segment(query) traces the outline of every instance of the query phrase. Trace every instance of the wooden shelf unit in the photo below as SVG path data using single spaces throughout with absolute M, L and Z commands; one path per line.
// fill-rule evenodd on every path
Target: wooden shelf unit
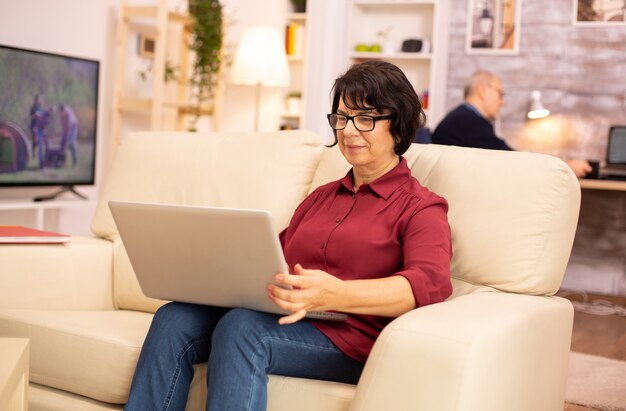
M 193 19 L 189 15 L 169 10 L 167 0 L 160 0 L 154 5 L 129 5 L 127 0 L 120 0 L 116 38 L 116 61 L 112 129 L 112 152 L 114 152 L 121 138 L 122 126 L 126 115 L 143 115 L 149 118 L 150 130 L 185 130 L 185 116 L 195 112 L 195 108 L 189 102 L 189 76 L 193 56 L 189 48 L 191 40 Z M 145 36 L 154 41 L 154 50 L 151 59 L 150 98 L 131 94 L 125 88 L 127 78 L 129 45 L 136 36 Z M 224 84 L 220 79 L 217 85 L 217 90 L 212 106 L 200 107 L 200 115 L 212 117 L 212 126 L 215 131 L 219 129 L 220 110 Z M 172 61 L 177 68 L 174 96 L 167 94 L 164 78 L 168 61 Z M 166 112 L 174 112 L 174 121 L 167 122 Z M 176 44 L 175 51 L 168 53 L 168 47 L 172 47 L 172 43 Z M 175 39 L 175 32 L 180 37 Z M 178 32 L 174 31 L 178 25 Z
M 280 114 L 281 127 L 290 128 L 298 128 L 302 127 L 303 122 L 306 82 L 307 37 L 307 32 L 306 28 L 307 20 L 307 12 L 294 12 L 288 11 L 286 15 L 286 25 L 293 23 L 303 26 L 301 33 L 304 37 L 301 44 L 302 48 L 300 53 L 296 54 L 287 54 L 290 74 L 290 85 L 283 94 L 285 107 L 285 111 Z M 290 92 L 299 92 L 301 95 L 299 105 L 299 109 L 297 113 L 287 111 L 287 97 Z

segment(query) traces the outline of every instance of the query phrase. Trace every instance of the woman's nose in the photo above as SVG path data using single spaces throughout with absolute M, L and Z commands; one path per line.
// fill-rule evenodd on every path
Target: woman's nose
M 351 120 L 348 120 L 344 129 L 343 130 L 344 134 L 353 135 L 358 133 L 358 131 L 354 123 L 354 119 L 349 119 Z

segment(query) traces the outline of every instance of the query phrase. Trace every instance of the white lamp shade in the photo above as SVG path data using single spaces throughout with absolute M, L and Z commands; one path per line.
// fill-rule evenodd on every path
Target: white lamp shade
M 529 110 L 527 115 L 529 119 L 536 119 L 543 118 L 547 117 L 550 113 L 548 109 L 544 107 L 541 101 L 541 94 L 538 90 L 534 90 L 531 94 L 531 101 L 529 106 Z
M 233 65 L 230 72 L 230 81 L 236 84 L 274 86 L 288 86 L 290 82 L 288 65 L 284 42 L 278 29 L 271 27 L 264 27 L 259 26 L 245 29 L 237 47 Z

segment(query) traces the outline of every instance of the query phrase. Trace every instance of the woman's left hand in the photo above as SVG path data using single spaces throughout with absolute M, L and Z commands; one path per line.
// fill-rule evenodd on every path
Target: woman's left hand
M 342 287 L 343 281 L 322 270 L 311 270 L 302 268 L 301 264 L 296 264 L 294 268 L 294 275 L 281 273 L 275 275 L 275 284 L 268 284 L 269 297 L 280 307 L 293 313 L 279 319 L 279 324 L 291 324 L 303 319 L 308 311 L 325 311 L 338 308 L 333 303 L 337 298 Z

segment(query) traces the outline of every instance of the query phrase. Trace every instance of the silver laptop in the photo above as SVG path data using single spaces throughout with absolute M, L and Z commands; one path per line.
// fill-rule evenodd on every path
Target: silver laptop
M 626 179 L 626 126 L 611 126 L 609 133 L 607 151 L 606 166 L 601 169 L 600 174 L 601 178 L 618 179 Z
M 272 224 L 271 214 L 264 210 L 258 210 L 153 204 L 110 201 L 109 206 L 133 268 L 143 292 L 146 296 L 159 299 L 226 307 L 239 307 L 280 314 L 289 314 L 271 302 L 267 294 L 267 284 L 272 283 L 275 274 L 288 271 L 279 240 Z M 348 317 L 344 314 L 331 312 L 311 312 L 307 315 L 312 318 L 342 321 Z

